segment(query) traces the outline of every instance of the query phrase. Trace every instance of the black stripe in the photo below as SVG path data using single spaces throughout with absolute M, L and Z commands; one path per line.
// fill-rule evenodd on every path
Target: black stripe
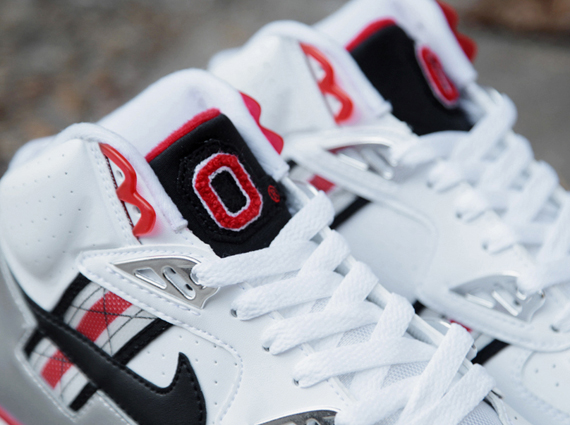
M 69 406 L 71 410 L 76 412 L 82 408 L 97 391 L 97 387 L 91 383 L 87 383 L 83 388 L 74 400 Z
M 413 305 L 414 309 L 416 314 L 419 315 L 426 309 L 426 306 L 421 303 L 420 301 L 416 301 Z
M 128 342 L 112 357 L 123 365 L 127 365 L 132 359 L 149 345 L 153 341 L 167 330 L 171 328 L 172 325 L 160 319 L 155 319 Z M 71 410 L 76 411 L 80 410 L 99 389 L 91 383 L 88 383 L 69 406 Z
M 509 344 L 503 342 L 498 340 L 493 340 L 493 341 L 483 348 L 484 349 L 479 350 L 476 356 L 472 361 L 473 364 L 479 364 L 483 365 L 493 357 L 505 348 L 509 346 Z
M 370 201 L 360 197 L 357 197 L 355 201 L 354 201 L 343 210 L 337 214 L 331 226 L 332 229 L 336 229 L 370 202 Z
M 80 292 L 84 290 L 86 286 L 90 283 L 90 280 L 81 274 L 79 274 L 68 287 L 51 313 L 58 317 L 62 318 L 71 305 L 74 300 Z M 41 331 L 36 329 L 28 340 L 24 347 L 24 352 L 27 358 L 29 358 L 34 350 L 44 337 Z M 16 281 L 15 277 L 13 276 L 14 280 Z
M 62 318 L 80 292 L 84 290 L 87 285 L 91 282 L 88 278 L 81 274 L 79 274 L 69 286 L 54 309 L 52 310 L 52 314 L 58 317 Z
M 122 365 L 86 337 L 66 324 L 59 318 L 44 310 L 24 294 L 24 297 L 37 321 L 39 326 L 53 343 L 58 346 L 64 355 L 82 371 L 89 381 L 93 383 L 138 425 L 170 425 L 183 424 L 206 425 L 205 401 L 197 378 L 187 357 L 183 353 L 179 354 L 177 370 L 170 385 L 166 388 L 160 387 L 138 375 L 126 366 Z
M 298 164 L 293 160 L 288 160 L 287 163 L 289 165 L 290 169 L 290 171 L 294 169 L 294 168 L 298 166 Z
M 32 333 L 32 334 L 25 345 L 23 350 L 27 358 L 29 359 L 31 355 L 34 351 L 37 346 L 45 336 L 42 332 L 37 329 Z

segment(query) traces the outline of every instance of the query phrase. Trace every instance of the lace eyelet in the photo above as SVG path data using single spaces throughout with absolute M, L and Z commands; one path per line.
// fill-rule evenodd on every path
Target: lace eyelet
M 270 352 L 270 347 L 268 347 L 262 346 L 262 349 L 266 352 Z
M 236 318 L 238 317 L 237 312 L 235 309 L 231 309 L 230 312 L 231 316 L 234 316 L 232 317 Z
M 560 329 L 553 325 L 550 326 L 550 327 L 552 331 L 556 333 L 560 333 Z
M 294 379 L 293 378 L 293 383 L 295 386 L 299 386 L 299 381 Z

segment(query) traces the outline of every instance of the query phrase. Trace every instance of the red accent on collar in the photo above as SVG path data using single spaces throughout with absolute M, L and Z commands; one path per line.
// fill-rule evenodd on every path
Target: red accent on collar
M 220 109 L 212 108 L 198 114 L 188 121 L 181 127 L 169 135 L 165 140 L 160 143 L 147 154 L 145 158 L 148 162 L 150 162 L 163 152 L 171 145 L 178 140 L 202 124 L 220 115 Z
M 464 34 L 463 34 L 458 31 L 459 17 L 457 11 L 450 5 L 442 1 L 438 0 L 436 1 L 442 10 L 451 29 L 464 52 L 471 62 L 473 62 L 477 55 L 478 48 L 476 42 L 472 39 Z
M 116 192 L 118 197 L 121 201 L 126 202 L 135 206 L 141 211 L 141 216 L 133 229 L 133 235 L 137 237 L 150 233 L 154 227 L 156 220 L 156 213 L 153 207 L 137 192 L 137 177 L 136 172 L 130 163 L 115 149 L 109 145 L 105 144 L 100 144 L 101 152 L 110 160 L 121 169 L 124 175 L 125 179 L 121 185 L 117 188 Z
M 336 83 L 334 69 L 324 54 L 319 50 L 313 46 L 301 43 L 301 47 L 304 53 L 316 60 L 322 67 L 325 73 L 324 78 L 318 82 L 318 87 L 324 95 L 328 94 L 336 98 L 341 104 L 341 109 L 334 117 L 335 121 L 339 124 L 349 118 L 352 114 L 354 108 L 352 100 L 344 90 Z
M 387 18 L 374 21 L 368 25 L 351 41 L 346 45 L 346 50 L 351 51 L 353 50 L 375 33 L 380 30 L 389 26 L 397 25 L 396 23 L 392 18 Z
M 281 154 L 284 146 L 284 142 L 282 137 L 278 134 L 268 129 L 261 125 L 260 120 L 262 111 L 261 107 L 257 101 L 251 97 L 245 94 L 240 92 L 241 95 L 246 106 L 262 132 L 267 139 L 278 153 Z

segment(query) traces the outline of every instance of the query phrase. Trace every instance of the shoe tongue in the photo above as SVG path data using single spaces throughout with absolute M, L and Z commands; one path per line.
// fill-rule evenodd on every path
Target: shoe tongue
M 332 40 L 307 25 L 288 21 L 280 21 L 265 26 L 242 48 L 219 54 L 210 62 L 210 70 L 239 89 L 255 97 L 264 107 L 263 121 L 270 127 L 283 134 L 326 129 L 342 125 L 372 122 L 389 114 L 390 105 L 381 98 L 350 56 L 348 52 Z
M 260 107 L 252 98 L 241 94 L 226 84 L 202 71 L 185 71 L 163 78 L 129 103 L 101 121 L 101 125 L 116 132 L 134 144 L 146 158 L 165 190 L 188 223 L 188 228 L 205 243 L 209 244 L 217 255 L 223 257 L 267 247 L 291 217 L 277 182 L 287 171 L 287 167 L 274 149 L 283 147 L 280 136 L 259 125 Z
M 457 16 L 449 6 L 439 4 L 431 0 L 353 0 L 337 12 L 317 25 L 319 29 L 330 35 L 347 48 L 369 80 L 383 97 L 391 102 L 395 116 L 409 124 L 415 133 L 420 135 L 439 131 L 450 130 L 468 131 L 472 125 L 467 115 L 459 105 L 460 92 L 468 84 L 476 79 L 476 73 L 467 55 L 474 56 L 476 48 L 474 42 L 456 31 Z

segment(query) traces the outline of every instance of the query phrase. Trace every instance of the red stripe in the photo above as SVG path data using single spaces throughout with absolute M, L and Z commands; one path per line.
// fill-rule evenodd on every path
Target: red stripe
M 389 26 L 396 25 L 396 22 L 392 19 L 388 18 L 375 21 L 371 23 L 366 27 L 350 42 L 346 46 L 346 50 L 351 51 L 354 49 L 371 36 L 378 31 L 384 28 Z
M 21 425 L 21 423 L 17 421 L 6 411 L 0 406 L 0 419 L 4 421 L 8 425 Z
M 220 115 L 220 109 L 212 108 L 198 114 L 188 121 L 181 127 L 175 131 L 163 141 L 160 143 L 146 155 L 145 159 L 150 162 L 163 152 L 171 145 L 178 140 L 202 124 Z
M 312 179 L 308 182 L 312 185 L 317 189 L 327 193 L 334 188 L 335 184 L 331 182 L 318 175 L 314 175 Z
M 114 294 L 109 292 L 96 302 L 84 316 L 80 322 L 76 330 L 92 341 L 96 341 L 112 322 L 128 309 L 132 304 L 126 301 Z M 50 359 L 44 367 L 41 374 L 49 385 L 54 389 L 66 372 L 71 368 L 72 364 L 63 353 L 58 350 Z
M 244 102 L 250 113 L 256 122 L 258 126 L 264 135 L 271 144 L 276 151 L 280 154 L 283 150 L 284 144 L 283 138 L 278 134 L 262 126 L 260 122 L 261 114 L 261 107 L 257 101 L 249 96 L 245 94 L 240 92 Z

